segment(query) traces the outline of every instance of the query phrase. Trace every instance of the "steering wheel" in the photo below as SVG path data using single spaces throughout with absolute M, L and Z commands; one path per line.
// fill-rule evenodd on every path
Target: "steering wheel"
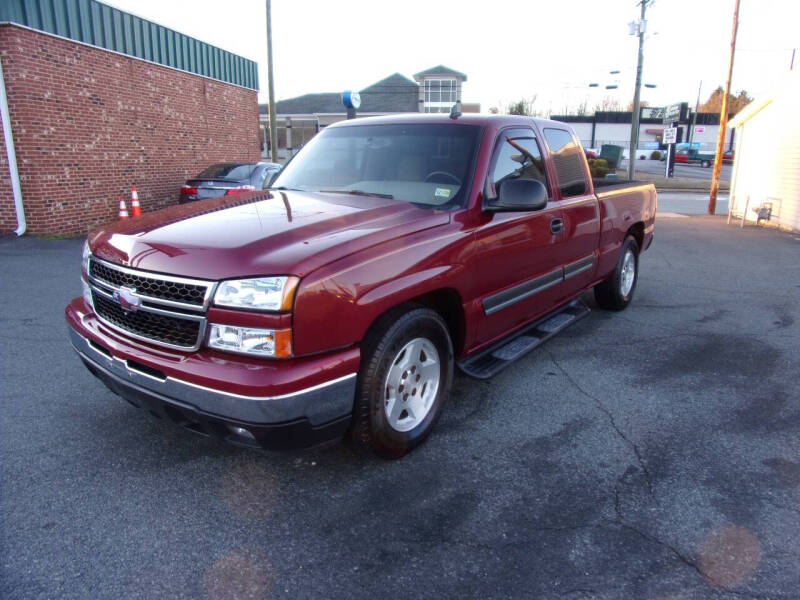
M 452 180 L 456 185 L 461 185 L 461 180 L 453 174 L 443 171 L 434 171 L 426 175 L 423 182 L 429 182 L 430 179 L 437 176 L 443 176 L 448 179 Z M 445 182 L 439 181 L 439 183 L 447 183 L 445 180 Z

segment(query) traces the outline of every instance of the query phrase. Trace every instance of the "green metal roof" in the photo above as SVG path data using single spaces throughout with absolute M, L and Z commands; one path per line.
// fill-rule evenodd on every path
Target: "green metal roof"
M 0 0 L 0 22 L 10 22 L 44 32 L 196 74 L 251 89 L 258 89 L 257 66 L 255 62 L 200 41 L 175 31 L 94 0 Z

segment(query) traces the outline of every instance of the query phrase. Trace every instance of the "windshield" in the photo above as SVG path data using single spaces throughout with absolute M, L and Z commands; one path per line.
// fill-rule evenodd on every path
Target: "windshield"
M 196 176 L 195 179 L 219 179 L 235 181 L 239 181 L 249 179 L 256 166 L 255 164 L 227 163 L 222 163 L 209 166 Z
M 316 136 L 283 170 L 271 187 L 370 196 L 389 197 L 422 205 L 441 207 L 463 206 L 470 180 L 472 163 L 480 130 L 480 126 L 443 123 L 422 124 L 390 124 L 338 127 L 325 130 Z

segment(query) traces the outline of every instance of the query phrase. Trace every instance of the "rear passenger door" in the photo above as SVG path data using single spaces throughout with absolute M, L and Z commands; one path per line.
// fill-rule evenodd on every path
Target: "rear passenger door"
M 559 249 L 562 236 L 560 229 L 561 209 L 552 200 L 540 145 L 533 130 L 528 128 L 514 127 L 500 131 L 496 139 L 483 196 L 496 197 L 506 180 L 523 178 L 540 180 L 547 188 L 551 200 L 543 210 L 502 213 L 484 213 L 485 222 L 476 229 L 475 281 L 484 317 L 478 330 L 478 345 L 489 341 L 550 310 L 561 293 L 562 276 L 561 272 L 562 258 Z
M 599 203 L 596 196 L 591 190 L 589 175 L 583 150 L 571 131 L 562 128 L 545 126 L 542 130 L 548 149 L 555 174 L 554 192 L 558 196 L 554 203 L 561 209 L 563 220 L 563 248 L 564 284 L 560 287 L 561 299 L 577 294 L 594 280 L 596 270 L 600 228 Z

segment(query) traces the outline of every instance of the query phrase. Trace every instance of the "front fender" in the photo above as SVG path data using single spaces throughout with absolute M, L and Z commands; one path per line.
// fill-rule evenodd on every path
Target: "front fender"
M 404 244 L 382 252 L 349 256 L 309 275 L 301 281 L 295 301 L 293 323 L 293 347 L 296 355 L 309 354 L 360 343 L 371 324 L 381 315 L 393 307 L 433 291 L 445 288 L 459 289 L 463 271 L 463 253 L 469 250 L 468 240 L 457 233 L 451 233 L 432 239 L 414 241 L 406 240 Z

